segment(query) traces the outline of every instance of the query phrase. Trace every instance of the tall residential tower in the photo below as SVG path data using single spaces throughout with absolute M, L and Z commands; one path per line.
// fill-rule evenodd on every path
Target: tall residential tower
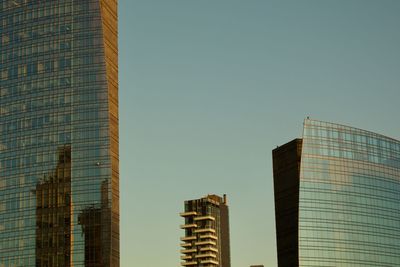
M 230 267 L 230 252 L 229 229 L 229 215 L 226 196 L 220 197 L 216 195 L 208 195 L 203 198 L 185 201 L 184 212 L 179 214 L 185 219 L 185 223 L 181 227 L 185 232 L 185 236 L 181 238 L 181 248 L 182 258 L 181 266 L 205 267 L 207 266 L 214 267 Z
M 119 267 L 119 181 L 118 130 L 118 89 L 117 0 L 0 0 L 0 266 L 49 267 Z
M 338 266 L 400 266 L 400 142 L 372 132 L 337 124 L 306 119 L 304 123 L 303 138 L 294 140 L 273 150 L 273 160 L 278 262 L 278 267 L 313 266 L 323 267 Z

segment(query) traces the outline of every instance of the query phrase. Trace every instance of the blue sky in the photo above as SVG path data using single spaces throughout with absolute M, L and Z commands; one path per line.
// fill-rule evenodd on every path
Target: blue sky
M 400 91 L 400 1 L 337 0 L 333 1 L 203 0 L 119 0 L 120 91 L 121 266 L 180 266 L 179 238 L 184 233 L 178 228 L 182 221 L 178 214 L 183 208 L 183 200 L 201 197 L 208 193 L 227 194 L 230 207 L 231 243 L 232 267 L 260 264 L 276 267 L 276 258 L 271 149 L 301 135 L 303 118 L 307 117 L 350 125 L 400 139 L 399 107 Z

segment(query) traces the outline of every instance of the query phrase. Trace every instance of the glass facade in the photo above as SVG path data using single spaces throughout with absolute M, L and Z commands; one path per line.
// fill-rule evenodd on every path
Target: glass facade
M 118 155 L 118 66 L 117 31 L 117 0 L 0 0 L 0 267 L 41 267 L 82 266 L 89 267 L 119 266 L 119 198 Z
M 299 266 L 400 266 L 400 142 L 381 135 L 358 129 L 341 125 L 306 119 L 304 126 L 303 141 L 301 157 L 298 230 L 299 238 Z

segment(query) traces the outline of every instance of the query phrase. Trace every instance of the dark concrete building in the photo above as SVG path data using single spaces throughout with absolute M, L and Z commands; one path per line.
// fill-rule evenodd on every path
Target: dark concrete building
M 277 250 L 279 266 L 298 266 L 298 233 L 297 228 L 298 224 L 299 186 L 300 164 L 302 143 L 302 139 L 296 139 L 274 150 L 273 151 L 273 162 L 274 184 L 275 207 L 276 235 L 278 251 Z
M 184 212 L 179 214 L 185 219 L 185 223 L 181 227 L 185 232 L 185 236 L 181 238 L 181 246 L 182 260 L 181 265 L 199 267 L 207 266 L 214 267 L 230 267 L 230 250 L 229 227 L 229 214 L 226 196 L 220 197 L 216 195 L 208 195 L 199 199 L 185 201 Z
M 294 140 L 273 150 L 273 166 L 275 201 L 276 230 L 279 267 L 314 266 L 322 267 L 339 266 L 400 266 L 400 224 L 400 197 L 400 142 L 396 140 L 371 132 L 343 125 L 307 119 L 304 122 L 303 138 Z

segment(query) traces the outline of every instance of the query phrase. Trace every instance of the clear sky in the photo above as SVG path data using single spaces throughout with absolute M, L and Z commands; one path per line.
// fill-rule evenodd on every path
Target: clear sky
M 252 0 L 119 0 L 120 71 L 121 257 L 121 266 L 155 267 L 180 266 L 179 238 L 184 232 L 178 228 L 183 221 L 178 214 L 183 209 L 183 200 L 198 198 L 208 193 L 227 194 L 230 207 L 231 247 L 232 267 L 239 267 L 259 264 L 276 267 L 276 254 L 271 149 L 301 135 L 303 119 L 307 117 L 350 125 L 400 139 L 400 1 L 396 0 L 301 0 L 286 1 Z

